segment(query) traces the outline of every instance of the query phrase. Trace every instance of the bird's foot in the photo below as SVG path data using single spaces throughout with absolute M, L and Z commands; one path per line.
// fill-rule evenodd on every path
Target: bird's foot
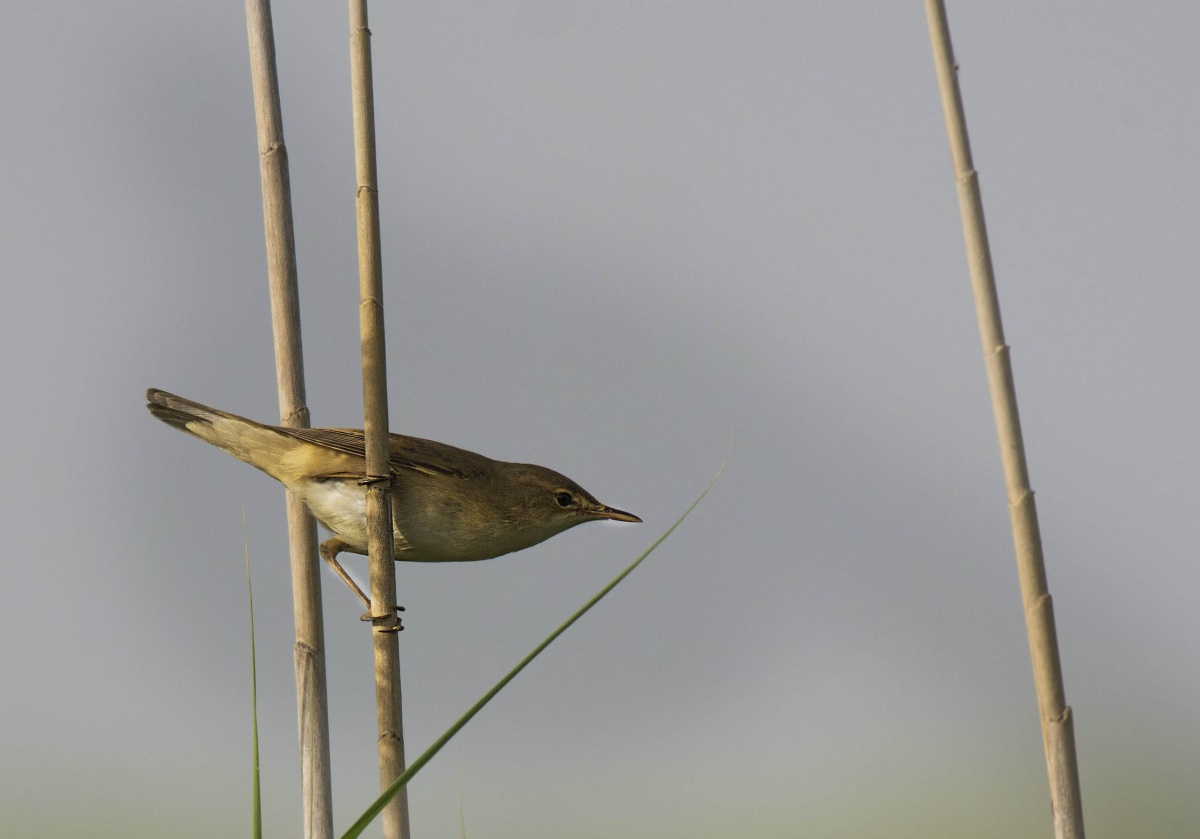
M 402 624 L 398 613 L 405 611 L 405 607 L 397 605 L 395 608 L 397 614 L 394 616 L 389 614 L 379 615 L 375 615 L 369 610 L 360 617 L 360 621 L 369 622 L 381 632 L 397 632 L 401 631 L 405 628 Z M 396 620 L 394 625 L 387 625 L 392 619 Z

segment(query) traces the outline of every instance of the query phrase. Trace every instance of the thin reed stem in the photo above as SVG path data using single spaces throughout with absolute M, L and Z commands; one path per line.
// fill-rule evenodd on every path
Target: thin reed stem
M 366 0 L 350 0 L 351 72 L 355 149 L 357 226 L 360 282 L 360 319 L 366 459 L 367 513 L 378 733 L 378 757 L 381 789 L 387 789 L 405 770 L 400 673 L 397 634 L 395 573 L 390 480 L 386 367 L 381 252 L 370 39 Z M 382 813 L 384 839 L 409 839 L 409 820 L 406 794 L 394 798 Z
M 290 181 L 283 130 L 270 5 L 268 0 L 245 0 L 261 174 L 267 259 L 281 424 L 288 427 L 309 427 L 309 413 L 306 403 Z M 298 498 L 287 493 L 287 511 L 296 639 L 294 649 L 305 838 L 326 839 L 333 836 L 329 731 L 322 607 L 315 523 Z
M 977 173 L 973 165 L 945 9 L 942 0 L 926 0 L 926 12 L 958 189 L 968 261 L 1006 483 L 1012 529 L 1046 756 L 1055 836 L 1059 839 L 1084 839 L 1083 815 L 1071 710 L 1066 704 L 1052 602 L 1049 594 L 1033 492 L 1030 485 L 1008 347 L 1005 343 Z

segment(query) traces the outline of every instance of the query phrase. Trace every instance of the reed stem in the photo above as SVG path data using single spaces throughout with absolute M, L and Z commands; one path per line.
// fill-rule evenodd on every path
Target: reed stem
M 943 0 L 926 0 L 926 11 L 958 190 L 968 262 L 1005 476 L 1013 536 L 1047 764 L 1054 829 L 1057 839 L 1084 839 L 1083 815 L 1071 710 L 1066 704 L 1052 601 L 1049 593 L 1033 492 L 1029 480 L 1008 347 L 1005 343 L 977 173 L 974 169 Z
M 350 0 L 349 5 L 358 245 L 360 292 L 360 320 L 366 460 L 368 539 L 378 731 L 378 758 L 381 789 L 387 789 L 405 770 L 400 673 L 397 634 L 395 572 L 390 480 L 386 365 L 381 252 L 370 39 L 366 0 Z M 403 793 L 392 800 L 382 814 L 384 839 L 409 839 L 408 797 Z
M 294 235 L 287 153 L 284 140 L 270 5 L 268 0 L 245 0 L 261 174 L 267 259 L 281 426 L 309 428 L 309 412 L 306 405 Z M 315 523 L 298 497 L 286 494 L 296 639 L 294 647 L 304 829 L 306 839 L 328 839 L 333 836 L 329 729 L 322 607 Z

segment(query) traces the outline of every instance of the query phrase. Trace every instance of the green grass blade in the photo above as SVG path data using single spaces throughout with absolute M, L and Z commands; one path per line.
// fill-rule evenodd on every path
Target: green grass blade
M 252 753 L 252 834 L 255 839 L 262 839 L 262 821 L 259 742 L 257 714 L 257 686 L 253 597 L 250 567 L 250 560 L 246 527 L 245 514 L 243 509 L 243 529 L 249 605 L 252 703 L 252 738 L 253 742 Z
M 724 460 L 708 486 L 672 525 L 634 561 L 542 642 L 506 675 L 442 735 L 397 778 L 343 835 L 342 839 L 356 839 L 384 808 L 393 797 L 487 704 L 522 670 L 564 632 L 621 582 L 681 524 L 713 487 L 719 478 L 725 464 Z

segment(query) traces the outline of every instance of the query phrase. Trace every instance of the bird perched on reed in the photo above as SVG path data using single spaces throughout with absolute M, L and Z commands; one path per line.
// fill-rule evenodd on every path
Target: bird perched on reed
M 604 505 L 570 478 L 547 468 L 530 464 L 504 462 L 435 441 L 391 433 L 389 467 L 392 483 L 394 554 L 397 561 L 446 562 L 484 560 L 527 548 L 584 522 L 599 520 L 641 522 L 636 515 Z M 321 556 L 371 611 L 369 599 L 336 559 L 340 551 L 367 554 L 366 491 L 362 482 L 366 469 L 364 435 L 361 429 L 321 428 L 303 429 L 266 425 L 153 388 L 147 394 L 149 412 L 164 422 L 207 442 L 272 476 L 303 501 L 313 516 L 333 534 L 320 547 Z

